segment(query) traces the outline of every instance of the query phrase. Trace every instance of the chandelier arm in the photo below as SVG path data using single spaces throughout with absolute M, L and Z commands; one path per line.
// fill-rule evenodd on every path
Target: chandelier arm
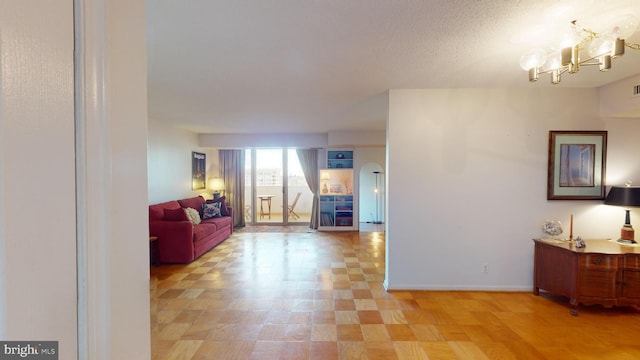
M 599 66 L 600 64 L 599 62 L 595 63 L 591 62 L 590 64 L 589 62 L 583 63 L 581 61 L 581 66 Z
M 594 56 L 584 60 L 580 61 L 580 65 L 599 65 L 600 63 L 599 59 L 600 55 L 596 56 Z M 591 63 L 589 62 L 594 60 L 598 61 L 594 63 Z
M 541 70 L 537 73 L 542 74 L 549 74 L 556 70 L 560 70 L 558 69 L 551 69 L 547 70 Z M 559 75 L 561 75 L 568 71 L 569 70 L 568 67 L 563 67 L 562 70 L 559 71 Z
M 634 50 L 640 50 L 640 44 L 633 43 L 629 43 L 625 42 L 625 46 L 626 46 Z
M 590 29 L 586 28 L 583 27 L 578 25 L 576 19 L 571 22 L 575 27 L 576 29 L 582 32 L 587 34 L 588 36 L 582 39 L 581 42 L 582 45 L 589 43 L 592 40 L 599 37 L 599 34 Z

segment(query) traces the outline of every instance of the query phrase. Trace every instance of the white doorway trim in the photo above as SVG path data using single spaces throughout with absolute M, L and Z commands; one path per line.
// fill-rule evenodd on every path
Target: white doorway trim
M 77 253 L 78 335 L 78 359 L 111 359 L 110 288 L 111 281 L 110 268 L 111 257 L 109 248 L 111 217 L 111 152 L 107 110 L 108 106 L 107 89 L 107 7 L 106 0 L 74 0 L 75 74 L 76 178 Z

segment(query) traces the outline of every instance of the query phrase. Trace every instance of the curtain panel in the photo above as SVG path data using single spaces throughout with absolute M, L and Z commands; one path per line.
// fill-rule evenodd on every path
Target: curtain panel
M 318 190 L 319 186 L 318 173 L 318 149 L 297 149 L 296 152 L 307 183 L 309 188 L 313 194 L 313 198 L 310 223 L 309 227 L 312 229 L 318 229 L 318 218 L 317 214 L 318 208 Z
M 244 192 L 245 186 L 245 155 L 243 150 L 219 150 L 219 162 L 225 187 L 225 194 L 228 204 L 233 207 L 233 222 L 234 226 L 245 226 L 244 214 L 245 210 Z

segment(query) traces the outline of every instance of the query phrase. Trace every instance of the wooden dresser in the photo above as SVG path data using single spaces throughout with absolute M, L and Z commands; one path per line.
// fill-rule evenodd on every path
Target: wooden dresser
M 574 242 L 546 239 L 533 239 L 535 243 L 533 293 L 538 296 L 540 290 L 568 297 L 570 301 L 572 315 L 578 315 L 578 307 L 580 303 L 584 305 L 600 304 L 607 307 L 618 306 L 640 305 L 640 247 L 620 244 L 610 240 L 585 240 L 586 248 L 576 248 Z

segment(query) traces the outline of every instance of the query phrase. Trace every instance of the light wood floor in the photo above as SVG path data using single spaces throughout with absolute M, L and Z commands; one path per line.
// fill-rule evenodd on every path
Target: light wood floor
M 640 359 L 640 311 L 628 308 L 581 307 L 580 317 L 570 316 L 567 300 L 549 295 L 534 296 L 529 292 L 508 293 L 504 292 L 397 291 L 386 292 L 383 288 L 385 248 L 383 232 L 319 233 L 248 233 L 236 234 L 191 264 L 151 266 L 152 353 L 155 359 L 477 359 Z

